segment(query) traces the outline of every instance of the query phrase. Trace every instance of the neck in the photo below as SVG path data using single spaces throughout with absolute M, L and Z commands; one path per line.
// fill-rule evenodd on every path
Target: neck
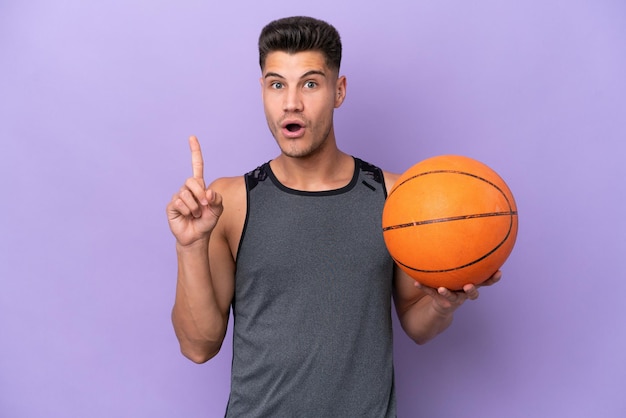
M 317 154 L 301 158 L 294 158 L 282 154 L 270 162 L 270 165 L 274 174 L 283 185 L 292 189 L 304 191 L 322 191 L 338 189 L 347 185 L 352 178 L 354 171 L 354 161 L 352 157 L 335 148 L 334 152 L 328 153 Z

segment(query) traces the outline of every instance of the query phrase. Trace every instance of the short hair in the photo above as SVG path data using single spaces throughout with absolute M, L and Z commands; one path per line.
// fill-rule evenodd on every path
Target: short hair
M 266 57 L 270 52 L 281 51 L 291 54 L 307 51 L 319 51 L 324 55 L 327 67 L 339 71 L 341 62 L 342 48 L 340 36 L 338 32 L 333 26 L 322 20 L 304 16 L 295 16 L 275 20 L 266 25 L 262 30 L 258 41 L 259 55 L 259 63 L 262 71 L 265 66 Z

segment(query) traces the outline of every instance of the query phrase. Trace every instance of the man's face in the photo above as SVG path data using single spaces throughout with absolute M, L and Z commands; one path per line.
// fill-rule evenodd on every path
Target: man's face
M 291 157 L 302 158 L 319 152 L 327 144 L 329 139 L 334 142 L 333 119 L 333 111 L 342 104 L 345 97 L 346 77 L 338 77 L 337 71 L 329 69 L 321 52 L 309 51 L 290 54 L 280 51 L 275 51 L 267 55 L 261 81 L 263 104 L 268 125 L 283 154 Z

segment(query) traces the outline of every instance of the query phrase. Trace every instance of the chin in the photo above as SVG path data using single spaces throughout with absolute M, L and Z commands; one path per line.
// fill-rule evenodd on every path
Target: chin
M 300 158 L 305 157 L 314 152 L 314 148 L 309 145 L 311 144 L 302 143 L 301 139 L 296 140 L 292 139 L 281 138 L 277 143 L 283 155 L 294 158 Z
M 287 156 L 293 158 L 303 159 L 312 157 L 321 153 L 321 147 L 311 147 L 313 148 L 301 149 L 302 148 L 296 149 L 282 149 L 282 153 Z
M 281 153 L 286 156 L 292 158 L 305 158 L 313 154 L 313 153 L 306 150 L 295 149 L 283 149 L 285 148 L 281 149 Z

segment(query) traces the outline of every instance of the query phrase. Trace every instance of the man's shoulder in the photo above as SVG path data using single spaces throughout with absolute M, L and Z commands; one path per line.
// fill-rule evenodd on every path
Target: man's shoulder
M 400 174 L 391 172 L 383 171 L 384 180 L 388 190 L 389 190 L 393 187 L 397 180 L 400 176 Z
M 243 189 L 245 192 L 245 185 L 244 176 L 236 176 L 232 177 L 221 177 L 214 180 L 209 187 L 219 193 L 223 195 L 227 194 L 236 193 Z
M 224 238 L 230 249 L 234 259 L 236 255 L 236 250 L 245 219 L 246 209 L 246 190 L 244 176 L 236 176 L 234 177 L 223 177 L 215 179 L 211 184 L 209 188 L 221 195 L 223 204 L 223 210 L 216 228 L 217 235 Z
M 209 187 L 222 195 L 230 195 L 234 194 L 236 195 L 245 194 L 246 188 L 246 182 L 256 182 L 264 180 L 268 175 L 268 163 L 264 163 L 252 170 L 242 175 L 230 177 L 221 177 L 214 180 Z
M 224 177 L 218 178 L 211 183 L 210 188 L 222 196 L 224 208 L 224 214 L 231 213 L 233 210 L 237 212 L 243 210 L 245 211 L 246 203 L 246 189 L 244 176 L 237 176 L 233 177 Z
M 389 192 L 397 180 L 400 176 L 400 174 L 390 172 L 385 170 L 379 166 L 368 162 L 358 158 L 356 158 L 361 170 L 366 173 L 366 175 L 373 177 L 376 181 L 380 183 L 384 182 L 386 190 Z

